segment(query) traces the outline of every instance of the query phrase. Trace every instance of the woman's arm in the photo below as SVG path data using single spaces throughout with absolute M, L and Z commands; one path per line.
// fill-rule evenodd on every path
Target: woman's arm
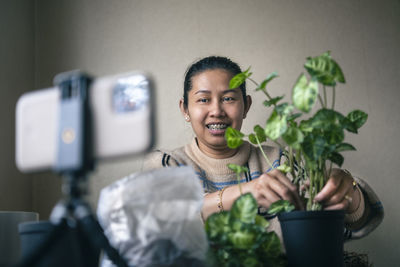
M 259 178 L 246 183 L 241 184 L 243 194 L 249 192 L 254 196 L 259 206 L 267 208 L 274 202 L 281 199 L 284 199 L 289 201 L 295 205 L 297 209 L 303 209 L 304 207 L 299 195 L 298 190 L 283 173 L 277 170 L 270 171 L 272 172 L 262 174 Z M 203 219 L 206 220 L 211 214 L 225 210 L 230 210 L 234 202 L 240 195 L 239 185 L 233 185 L 235 186 L 230 186 L 219 191 L 208 194 L 205 197 L 202 212 Z

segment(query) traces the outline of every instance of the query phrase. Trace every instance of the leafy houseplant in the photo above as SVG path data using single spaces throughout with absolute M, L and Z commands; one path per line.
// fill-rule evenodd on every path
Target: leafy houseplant
M 286 160 L 284 164 L 278 167 L 282 171 L 291 175 L 292 182 L 300 188 L 306 188 L 299 193 L 303 199 L 307 201 L 307 210 L 321 210 L 322 206 L 314 201 L 314 197 L 321 191 L 330 175 L 333 165 L 342 166 L 344 159 L 341 152 L 355 149 L 353 145 L 344 142 L 345 130 L 352 133 L 357 133 L 359 128 L 365 123 L 368 115 L 360 110 L 353 110 L 345 116 L 335 110 L 336 83 L 346 83 L 343 73 L 337 62 L 331 58 L 330 53 L 326 52 L 319 56 L 307 59 L 304 66 L 311 78 L 307 78 L 303 72 L 298 78 L 292 90 L 292 102 L 282 102 L 284 96 L 272 97 L 266 88 L 267 84 L 279 75 L 275 72 L 271 73 L 260 85 L 251 78 L 250 68 L 232 78 L 230 85 L 231 89 L 237 88 L 247 79 L 256 84 L 256 91 L 261 91 L 267 98 L 263 104 L 267 107 L 273 107 L 272 113 L 267 120 L 265 128 L 257 124 L 254 128 L 254 133 L 246 135 L 235 129 L 228 127 L 225 137 L 230 148 L 236 148 L 242 144 L 243 138 L 247 137 L 249 141 L 262 149 L 261 144 L 269 139 L 280 147 Z M 310 114 L 318 100 L 321 106 L 314 114 Z M 272 207 L 278 212 L 280 204 L 288 205 L 281 201 Z M 328 104 L 328 86 L 331 94 L 331 102 Z M 265 160 L 272 166 L 264 153 Z M 308 118 L 299 121 L 304 115 Z M 307 180 L 310 185 L 304 186 Z
M 266 79 L 259 84 L 251 78 L 250 68 L 232 78 L 230 82 L 230 89 L 238 88 L 245 80 L 249 80 L 256 85 L 256 91 L 260 91 L 267 97 L 263 104 L 267 107 L 272 107 L 272 111 L 266 122 L 266 126 L 255 125 L 253 133 L 246 135 L 235 129 L 228 128 L 225 135 L 229 148 L 236 148 L 242 144 L 244 138 L 259 147 L 267 163 L 273 168 L 272 164 L 263 151 L 262 144 L 269 139 L 280 147 L 286 161 L 277 168 L 287 174 L 298 188 L 300 196 L 306 203 L 306 211 L 300 211 L 288 212 L 295 208 L 287 201 L 282 200 L 274 203 L 270 206 L 270 213 L 284 212 L 278 215 L 281 225 L 289 266 L 343 266 L 343 211 L 322 211 L 322 205 L 314 201 L 315 196 L 322 190 L 331 174 L 333 165 L 342 166 L 344 159 L 341 152 L 355 149 L 353 145 L 344 142 L 345 132 L 357 133 L 359 128 L 365 123 L 368 117 L 366 113 L 360 110 L 353 110 L 345 116 L 335 109 L 336 84 L 346 82 L 343 73 L 337 62 L 331 58 L 330 53 L 326 52 L 319 56 L 313 58 L 309 57 L 304 66 L 309 74 L 309 78 L 302 72 L 293 86 L 291 102 L 283 102 L 284 96 L 272 97 L 266 88 L 269 83 L 278 76 L 276 72 L 271 73 Z M 316 102 L 320 102 L 320 108 L 314 109 Z M 328 89 L 331 97 L 328 103 Z

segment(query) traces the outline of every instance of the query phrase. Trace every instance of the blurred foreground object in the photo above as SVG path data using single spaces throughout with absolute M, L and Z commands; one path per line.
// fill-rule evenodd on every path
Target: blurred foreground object
M 177 168 L 165 168 L 147 172 L 133 174 L 118 181 L 103 189 L 100 195 L 97 212 L 100 224 L 111 243 L 125 259 L 130 266 L 202 266 L 208 247 L 207 240 L 200 214 L 203 198 L 203 192 L 197 177 L 192 168 L 188 167 L 179 167 Z M 113 266 L 109 259 L 104 259 L 102 263 L 103 267 Z

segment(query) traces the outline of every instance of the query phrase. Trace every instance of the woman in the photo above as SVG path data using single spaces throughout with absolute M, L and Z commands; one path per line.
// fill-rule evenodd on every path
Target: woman
M 229 162 L 246 167 L 250 170 L 242 177 L 242 191 L 252 193 L 260 207 L 260 211 L 268 209 L 270 204 L 280 199 L 288 200 L 295 205 L 297 209 L 304 209 L 298 190 L 284 174 L 274 168 L 279 165 L 281 156 L 278 148 L 263 146 L 264 151 L 273 162 L 272 167 L 267 165 L 259 149 L 247 142 L 236 149 L 229 149 L 224 137 L 225 131 L 229 126 L 239 130 L 246 115 L 252 103 L 251 97 L 246 94 L 245 82 L 238 88 L 230 90 L 229 85 L 230 78 L 242 71 L 238 65 L 225 57 L 211 57 L 202 59 L 190 66 L 185 77 L 183 98 L 178 102 L 184 119 L 191 124 L 195 137 L 191 143 L 172 151 L 155 151 L 148 156 L 144 163 L 144 169 L 150 169 L 159 167 L 189 165 L 193 167 L 203 185 L 205 195 L 202 216 L 204 220 L 213 213 L 230 209 L 233 203 L 240 195 L 236 174 L 226 166 Z M 355 180 L 348 171 L 335 168 L 323 190 L 315 198 L 326 210 L 343 209 L 346 213 L 345 220 L 347 231 L 346 238 L 359 238 L 369 233 L 379 224 L 383 217 L 383 210 L 378 198 L 366 183 L 359 179 Z M 269 229 L 281 232 L 276 218 L 270 218 L 271 225 Z

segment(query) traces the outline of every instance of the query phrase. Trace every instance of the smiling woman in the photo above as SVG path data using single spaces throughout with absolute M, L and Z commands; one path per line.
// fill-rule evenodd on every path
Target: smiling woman
M 197 138 L 198 145 L 201 151 L 214 158 L 225 158 L 234 155 L 236 150 L 228 149 L 225 138 L 225 130 L 230 126 L 236 129 L 240 129 L 242 124 L 243 119 L 249 109 L 251 102 L 250 96 L 242 97 L 241 89 L 237 88 L 233 90 L 229 90 L 229 81 L 233 76 L 229 71 L 222 69 L 213 69 L 204 71 L 195 75 L 191 79 L 192 88 L 188 93 L 188 103 L 181 99 L 180 106 L 182 112 L 188 122 L 190 121 L 193 129 Z
M 178 102 L 184 118 L 192 127 L 195 137 L 191 143 L 171 151 L 159 150 L 149 154 L 144 163 L 143 169 L 151 169 L 163 167 L 188 165 L 192 166 L 203 186 L 205 195 L 201 214 L 204 220 L 214 213 L 226 210 L 230 210 L 235 200 L 242 194 L 251 193 L 257 201 L 259 213 L 268 216 L 265 212 L 273 202 L 282 199 L 290 201 L 299 210 L 305 209 L 303 203 L 298 193 L 298 189 L 286 175 L 275 168 L 280 165 L 281 151 L 278 147 L 262 146 L 262 151 L 246 141 L 235 149 L 230 149 L 225 138 L 225 131 L 230 127 L 239 131 L 252 102 L 250 96 L 246 95 L 246 86 L 244 82 L 237 88 L 229 89 L 230 80 L 237 74 L 242 72 L 239 66 L 228 58 L 211 56 L 204 58 L 190 66 L 185 77 L 183 98 Z M 357 180 L 359 185 L 355 186 L 354 178 L 346 171 L 338 169 L 331 173 L 327 184 L 318 196 L 318 200 L 325 209 L 340 209 L 346 212 L 345 222 L 348 230 L 346 239 L 362 237 L 374 229 L 383 216 L 383 212 L 376 213 L 370 203 L 378 203 L 378 199 L 370 187 L 361 180 Z M 229 168 L 228 163 L 246 167 L 246 171 L 238 178 L 235 172 Z M 280 228 L 278 220 L 274 217 L 270 222 L 269 230 L 275 230 L 280 236 Z M 264 153 L 269 158 L 271 162 L 264 161 Z M 238 181 L 242 184 L 240 189 Z

